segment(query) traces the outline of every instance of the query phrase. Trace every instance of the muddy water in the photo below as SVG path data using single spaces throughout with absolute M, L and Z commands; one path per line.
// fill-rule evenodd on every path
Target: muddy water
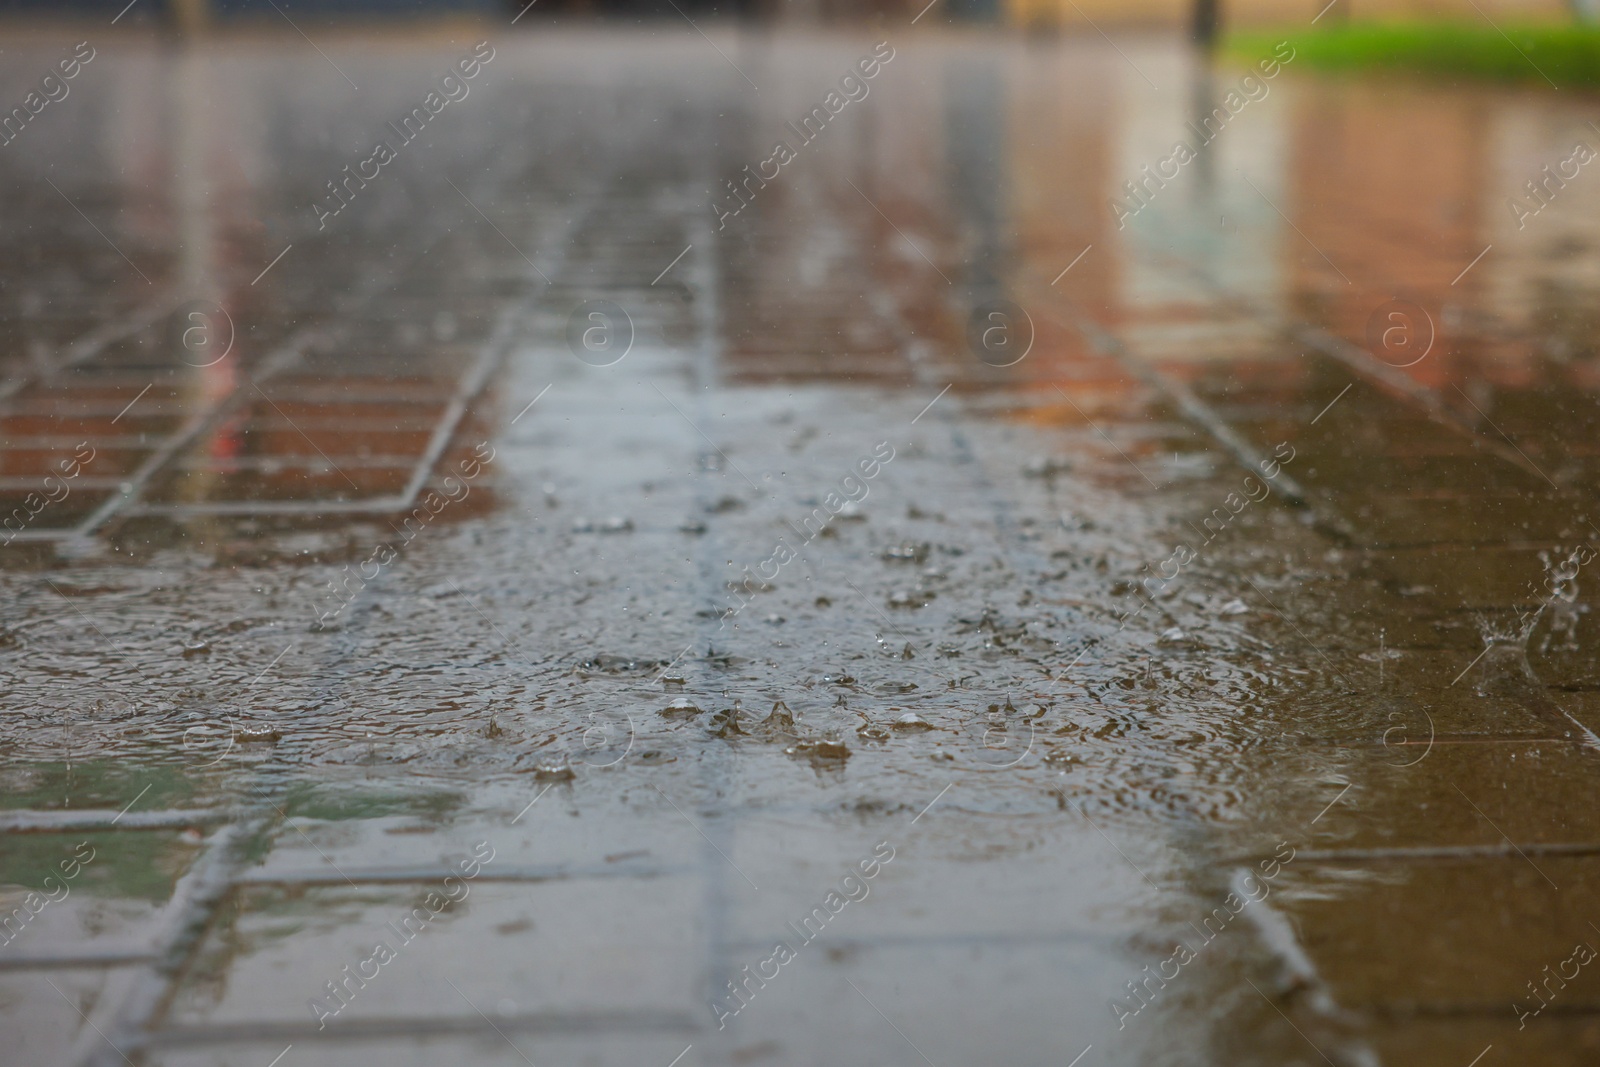
M 1600 994 L 1576 944 L 1596 944 L 1593 673 L 1588 578 L 1594 197 L 1584 170 L 1538 204 L 1521 186 L 1589 137 L 1587 99 L 1308 78 L 1289 62 L 1204 145 L 1194 127 L 1246 72 L 1197 69 L 1178 46 L 1149 40 L 1032 42 L 911 32 L 807 39 L 459 28 L 404 37 L 217 39 L 185 51 L 119 35 L 0 154 L 5 189 L 3 492 L 16 518 L 1 554 L 6 911 L 24 908 L 0 954 L 0 997 L 25 1063 L 524 1063 L 1346 1063 L 1590 1062 Z M 81 34 L 39 32 L 9 40 L 2 90 L 18 100 Z M 877 64 L 824 126 L 796 127 L 866 57 Z

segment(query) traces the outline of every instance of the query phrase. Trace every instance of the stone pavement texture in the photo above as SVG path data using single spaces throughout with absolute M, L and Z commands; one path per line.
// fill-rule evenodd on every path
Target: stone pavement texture
M 1597 641 L 1583 592 L 1592 587 L 1598 186 L 1585 171 L 1522 223 L 1505 202 L 1594 134 L 1592 100 L 1559 94 L 1310 78 L 1288 64 L 1173 176 L 1158 169 L 1246 71 L 1200 69 L 1178 44 L 1151 38 L 1034 41 L 886 25 L 876 36 L 774 37 L 664 25 L 636 32 L 461 27 L 396 35 L 216 39 L 183 51 L 137 35 L 100 36 L 71 89 L 0 150 L 4 392 L 0 619 L 3 1063 L 84 1065 L 737 1064 L 1590 1064 L 1600 1053 L 1599 909 Z M 0 91 L 17 100 L 83 35 L 10 30 Z M 870 56 L 878 70 L 834 115 L 826 95 Z

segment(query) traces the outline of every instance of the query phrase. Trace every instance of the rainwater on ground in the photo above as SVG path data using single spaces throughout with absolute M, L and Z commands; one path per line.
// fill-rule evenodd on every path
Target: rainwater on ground
M 214 37 L 186 47 L 136 33 L 7 30 L 0 102 L 20 101 L 86 35 L 94 58 L 0 152 L 0 403 L 0 657 L 2 1062 L 75 1065 L 746 1064 L 1584 1064 L 1600 1056 L 1600 811 L 1600 640 L 1587 617 L 1596 522 L 1600 178 L 1584 170 L 1539 201 L 1524 186 L 1596 138 L 1592 97 L 1314 76 L 1282 59 L 1265 79 L 1156 37 L 1031 39 L 889 26 L 874 35 L 782 36 L 665 24 L 637 31 L 459 26 L 399 33 Z

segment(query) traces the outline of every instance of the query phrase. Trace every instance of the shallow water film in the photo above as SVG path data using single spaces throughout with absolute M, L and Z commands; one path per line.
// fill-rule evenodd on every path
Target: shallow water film
M 1600 578 L 1600 312 L 1600 105 L 1581 91 L 1313 72 L 1295 64 L 1294 27 L 1258 58 L 1204 58 L 1177 29 L 1030 33 L 887 5 L 870 19 L 797 28 L 727 20 L 691 4 L 649 20 L 556 20 L 505 10 L 406 23 L 321 21 L 292 8 L 186 35 L 119 3 L 72 21 L 1 21 L 0 268 L 0 1064 L 100 1067 L 958 1065 L 1559 1067 L 1600 1062 L 1600 625 L 1587 619 Z

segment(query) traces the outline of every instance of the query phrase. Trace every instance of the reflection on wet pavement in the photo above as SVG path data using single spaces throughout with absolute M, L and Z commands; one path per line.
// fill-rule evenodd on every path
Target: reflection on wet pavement
M 1201 69 L 1175 42 L 904 33 L 784 39 L 717 31 L 727 63 L 700 36 L 492 29 L 367 38 L 219 38 L 184 50 L 132 35 L 106 39 L 71 94 L 0 151 L 5 190 L 0 458 L 5 881 L 0 996 L 19 1062 L 88 1064 L 649 1063 L 1587 1064 L 1600 1048 L 1595 871 L 1596 644 L 1583 596 L 1593 555 L 1595 206 L 1587 173 L 1523 219 L 1504 204 L 1593 133 L 1582 97 L 1314 78 L 1289 65 L 1174 177 L 1155 168 L 1242 71 Z M 393 127 L 487 37 L 494 57 L 411 139 Z M 14 30 L 0 90 L 19 99 L 68 38 Z M 383 139 L 404 149 L 374 177 L 346 177 Z M 866 91 L 804 126 L 847 73 Z

